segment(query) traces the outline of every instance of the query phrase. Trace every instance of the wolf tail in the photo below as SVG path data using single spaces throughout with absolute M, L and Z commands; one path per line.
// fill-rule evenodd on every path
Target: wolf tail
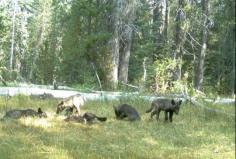
M 154 108 L 154 104 L 152 102 L 151 108 L 147 110 L 146 109 L 146 113 L 150 113 L 153 109 Z
M 97 120 L 101 121 L 102 122 L 106 121 L 107 119 L 107 117 L 97 117 L 96 115 Z

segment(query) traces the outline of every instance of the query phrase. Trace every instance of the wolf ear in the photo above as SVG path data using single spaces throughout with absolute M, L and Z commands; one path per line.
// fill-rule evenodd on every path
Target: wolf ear
M 172 98 L 171 103 L 173 105 L 175 105 L 175 102 Z
M 43 113 L 41 108 L 39 106 L 38 111 L 38 113 Z

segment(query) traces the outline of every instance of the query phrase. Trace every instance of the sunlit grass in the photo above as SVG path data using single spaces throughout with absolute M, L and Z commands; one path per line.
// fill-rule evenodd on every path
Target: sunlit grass
M 175 158 L 197 158 L 206 158 L 231 159 L 235 158 L 235 124 L 234 117 L 207 111 L 199 107 L 196 107 L 188 104 L 184 104 L 178 116 L 174 116 L 174 123 L 164 123 L 164 113 L 161 112 L 160 121 L 150 120 L 150 114 L 144 114 L 145 110 L 150 106 L 150 103 L 137 98 L 133 99 L 122 99 L 119 101 L 88 101 L 81 111 L 89 111 L 101 116 L 109 117 L 106 123 L 99 122 L 92 125 L 86 125 L 78 123 L 69 122 L 69 123 L 63 121 L 64 117 L 63 114 L 59 116 L 55 114 L 57 100 L 45 100 L 35 99 L 33 100 L 28 97 L 22 96 L 18 96 L 10 99 L 4 97 L 0 98 L 0 118 L 4 115 L 5 111 L 14 108 L 32 108 L 36 110 L 39 106 L 48 113 L 48 118 L 44 119 L 30 118 L 23 118 L 19 120 L 8 120 L 0 123 L 0 158 L 23 159 L 48 159 L 64 159 L 79 158 L 84 159 L 120 158 L 135 159 L 139 158 L 144 159 L 148 158 L 153 159 L 164 158 L 162 159 Z M 140 113 L 142 120 L 137 122 L 116 121 L 112 106 L 124 102 L 135 106 Z M 234 114 L 235 106 L 222 106 L 215 106 L 226 112 Z M 214 108 L 211 104 L 209 107 Z

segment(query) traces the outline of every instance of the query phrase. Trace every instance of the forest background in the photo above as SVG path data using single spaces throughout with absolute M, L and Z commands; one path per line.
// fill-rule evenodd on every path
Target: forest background
M 67 85 L 78 88 L 85 88 L 101 90 L 136 90 L 160 94 L 170 92 L 183 92 L 192 93 L 198 90 L 210 94 L 233 95 L 235 88 L 235 0 L 123 0 L 0 0 L 0 80 L 6 87 L 12 82 L 22 82 L 47 85 L 56 82 L 60 85 Z

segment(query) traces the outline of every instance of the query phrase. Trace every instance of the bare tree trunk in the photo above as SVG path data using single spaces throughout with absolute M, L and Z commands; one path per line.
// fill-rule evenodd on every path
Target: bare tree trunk
M 11 43 L 10 58 L 9 65 L 9 69 L 12 70 L 13 70 L 13 65 L 14 51 L 15 36 L 15 20 L 16 12 L 17 0 L 12 0 L 13 8 L 12 23 L 12 30 Z
M 123 83 L 127 84 L 128 80 L 128 74 L 129 62 L 131 50 L 132 39 L 133 27 L 134 29 L 133 25 L 136 13 L 137 5 L 137 0 L 133 0 L 131 1 L 123 1 L 123 5 L 124 4 L 121 9 L 122 10 L 121 14 L 122 18 L 122 36 L 120 40 L 123 45 L 123 49 L 124 50 L 120 51 L 120 55 L 119 72 L 119 80 Z
M 196 58 L 194 62 L 194 88 L 198 90 L 200 90 L 202 85 L 204 74 L 204 65 L 205 57 L 207 46 L 207 41 L 208 31 L 207 27 L 208 17 L 208 6 L 209 8 L 208 0 L 203 0 L 202 3 L 202 7 L 204 19 L 204 24 L 202 34 L 202 45 L 200 53 L 196 53 Z
M 111 81 L 113 85 L 113 88 L 116 88 L 118 83 L 118 75 L 119 59 L 119 40 L 118 29 L 116 25 L 115 29 L 114 38 L 113 36 L 112 45 L 112 64 L 111 68 L 112 66 L 111 71 Z
M 169 42 L 167 41 L 168 39 L 167 40 L 168 36 L 168 30 L 169 16 L 168 0 L 165 0 L 165 13 L 164 28 L 164 32 L 163 32 L 165 43 Z
M 153 13 L 155 0 L 147 0 L 149 5 L 149 13 L 150 17 L 153 17 L 154 15 L 154 11 Z M 149 22 L 149 26 L 152 26 L 153 24 L 153 18 L 150 18 Z M 150 35 L 154 34 L 153 33 L 153 29 L 150 29 L 149 32 Z
M 143 62 L 143 77 L 141 86 L 138 86 L 142 89 L 141 90 L 145 89 L 146 85 L 147 74 L 147 70 L 146 65 L 147 57 L 144 57 Z
M 120 7 L 119 9 L 121 2 L 122 4 L 122 0 L 116 0 L 118 1 L 114 1 L 115 5 L 116 5 L 114 10 L 113 12 L 114 18 L 113 22 L 114 30 L 112 38 L 109 42 L 110 48 L 108 49 L 111 49 L 111 52 L 109 56 L 108 63 L 107 62 L 108 68 L 107 79 L 109 83 L 109 86 L 111 83 L 111 87 L 114 89 L 116 89 L 118 84 L 118 76 L 119 58 L 119 45 L 120 47 L 119 40 L 119 32 L 120 18 L 119 20 Z
M 128 78 L 128 71 L 130 54 L 132 39 L 133 26 L 133 22 L 135 17 L 135 13 L 137 5 L 137 1 L 136 0 L 130 1 L 118 0 L 113 2 L 116 4 L 113 14 L 114 16 L 113 24 L 114 26 L 114 30 L 112 40 L 110 41 L 111 47 L 111 55 L 110 59 L 108 63 L 109 67 L 109 71 L 107 76 L 109 81 L 113 84 L 113 88 L 116 88 L 118 83 L 118 79 L 123 83 L 127 84 Z M 121 46 L 123 46 L 123 50 L 120 50 Z
M 120 53 L 120 57 L 119 70 L 119 80 L 124 83 L 127 84 L 128 80 L 128 71 L 130 55 L 130 52 L 132 40 L 132 28 L 129 28 L 128 35 L 127 34 L 127 38 L 128 39 L 124 40 L 125 44 L 124 49 L 122 53 Z
M 154 2 L 153 7 L 154 5 L 153 12 L 153 34 L 155 35 L 154 42 L 156 45 L 156 49 L 153 56 L 153 58 L 154 62 L 156 58 L 161 54 L 163 49 L 165 45 L 165 43 L 167 36 L 167 28 L 168 18 L 167 20 L 168 15 L 166 15 L 168 12 L 168 8 L 167 10 L 168 4 L 168 0 L 161 0 L 157 2 Z
M 174 38 L 175 44 L 174 49 L 174 53 L 173 57 L 177 64 L 176 68 L 174 72 L 173 78 L 174 80 L 178 80 L 181 79 L 182 62 L 183 48 L 183 30 L 181 28 L 182 22 L 184 18 L 183 5 L 183 0 L 179 0 L 178 3 L 178 8 L 175 20 L 176 21 L 175 28 L 175 40 Z

